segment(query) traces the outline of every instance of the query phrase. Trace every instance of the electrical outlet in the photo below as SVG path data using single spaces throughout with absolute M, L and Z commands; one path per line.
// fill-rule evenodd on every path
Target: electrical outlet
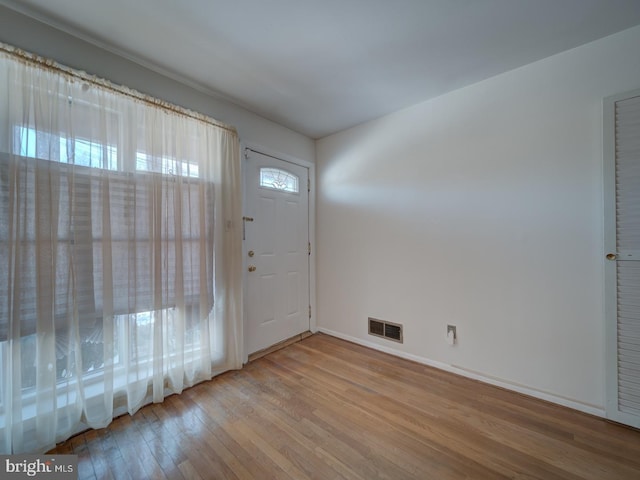
M 447 341 L 448 339 L 450 345 L 454 344 L 458 338 L 458 333 L 455 325 L 447 325 Z

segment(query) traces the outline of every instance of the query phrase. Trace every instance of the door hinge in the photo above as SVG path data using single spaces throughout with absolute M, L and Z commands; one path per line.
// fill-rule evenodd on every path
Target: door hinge
M 311 186 L 310 180 L 308 177 L 307 184 L 307 191 L 310 192 Z
M 308 242 L 308 255 L 311 255 L 311 244 L 312 243 Z
M 310 304 L 309 306 L 309 319 L 311 319 L 312 315 L 312 310 Z

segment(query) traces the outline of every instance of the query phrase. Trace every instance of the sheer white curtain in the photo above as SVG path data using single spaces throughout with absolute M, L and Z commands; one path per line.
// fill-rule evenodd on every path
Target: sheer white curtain
M 241 367 L 241 242 L 239 226 L 241 194 L 239 148 L 236 131 L 197 115 L 154 101 L 131 91 L 120 88 L 2 46 L 0 57 L 0 453 L 41 452 L 85 427 L 105 427 L 117 413 L 134 412 L 146 403 L 162 401 L 164 397 L 228 369 Z

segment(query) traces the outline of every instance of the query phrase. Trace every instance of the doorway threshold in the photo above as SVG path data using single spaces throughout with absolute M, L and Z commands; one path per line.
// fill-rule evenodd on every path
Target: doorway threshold
M 289 338 L 279 342 L 271 346 L 253 353 L 248 356 L 248 362 L 251 362 L 271 353 L 281 349 L 298 342 L 313 335 L 311 331 L 305 331 L 305 332 L 295 335 Z

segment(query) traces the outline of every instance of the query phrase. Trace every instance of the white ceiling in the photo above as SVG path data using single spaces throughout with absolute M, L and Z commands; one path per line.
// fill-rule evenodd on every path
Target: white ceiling
M 173 76 L 209 92 L 215 92 L 252 111 L 315 139 L 608 35 L 640 23 L 640 0 L 0 0 L 3 4 Z

